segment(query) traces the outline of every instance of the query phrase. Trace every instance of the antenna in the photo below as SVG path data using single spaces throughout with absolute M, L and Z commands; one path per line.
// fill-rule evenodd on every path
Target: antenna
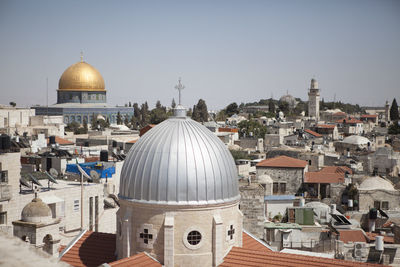
M 46 77 L 46 101 L 47 113 L 46 111 L 47 115 L 47 121 L 48 119 L 48 115 L 49 117 L 48 110 L 48 77 Z
M 179 103 L 177 104 L 181 105 L 181 92 L 185 87 L 181 82 L 181 77 L 179 77 L 178 81 L 178 85 L 175 86 L 175 89 L 177 89 L 179 93 Z
M 80 56 L 80 62 L 83 62 L 83 52 L 81 49 Z

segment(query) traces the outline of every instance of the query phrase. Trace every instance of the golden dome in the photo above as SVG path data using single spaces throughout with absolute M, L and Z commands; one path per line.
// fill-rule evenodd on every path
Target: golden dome
M 81 61 L 72 65 L 65 70 L 61 77 L 59 81 L 59 90 L 71 90 L 76 91 L 74 90 L 85 91 L 105 91 L 105 86 L 103 78 L 99 72 L 99 71 L 89 64 L 83 61 Z

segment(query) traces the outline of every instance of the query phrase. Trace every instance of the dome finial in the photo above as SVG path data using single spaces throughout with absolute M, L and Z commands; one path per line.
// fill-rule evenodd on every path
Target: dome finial
M 178 105 L 181 105 L 181 92 L 185 87 L 181 82 L 181 77 L 179 77 L 178 82 L 178 83 L 175 87 L 175 89 L 177 89 L 179 93 L 179 101 Z
M 83 62 L 83 52 L 81 49 L 80 56 L 80 62 Z

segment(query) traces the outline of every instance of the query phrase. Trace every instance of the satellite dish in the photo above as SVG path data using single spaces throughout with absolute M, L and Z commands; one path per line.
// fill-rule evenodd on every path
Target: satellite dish
M 90 176 L 94 182 L 98 182 L 99 178 L 100 180 L 100 175 L 97 171 L 93 170 L 90 171 Z
M 52 168 L 50 168 L 49 172 L 51 176 L 56 177 L 58 177 L 58 171 L 56 169 Z

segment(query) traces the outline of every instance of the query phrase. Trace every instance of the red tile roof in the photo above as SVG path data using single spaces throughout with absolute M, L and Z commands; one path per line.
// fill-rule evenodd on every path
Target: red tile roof
M 145 133 L 157 125 L 153 124 L 149 124 L 144 127 L 140 129 L 139 136 L 141 136 L 145 134 Z
M 366 232 L 367 238 L 371 241 L 375 241 L 377 235 L 378 237 L 380 234 L 368 232 Z M 392 236 L 383 236 L 383 240 L 385 244 L 386 243 L 394 244 L 394 237 Z
M 265 252 L 242 248 L 237 247 L 233 247 L 224 259 L 223 263 L 218 266 L 223 267 L 250 267 L 266 266 L 277 267 L 286 266 L 301 267 L 305 266 L 310 267 L 349 266 L 355 267 L 358 266 L 378 266 L 382 267 L 382 265 L 359 262 L 347 261 L 336 259 L 332 259 L 317 257 L 303 255 L 299 255 L 277 252 Z
M 327 128 L 332 129 L 336 127 L 336 125 L 328 124 L 319 124 L 315 126 L 318 128 Z
M 61 260 L 73 266 L 77 266 L 81 267 L 86 266 L 90 267 L 91 266 L 96 267 L 104 263 L 112 262 L 116 260 L 115 254 L 116 246 L 116 238 L 115 234 L 101 233 L 97 232 L 87 231 L 61 258 Z
M 74 142 L 68 140 L 57 136 L 55 136 L 55 142 L 61 145 L 74 145 Z M 49 138 L 47 138 L 47 144 L 49 144 Z
M 132 140 L 125 143 L 128 143 L 133 144 L 137 142 L 138 140 L 139 139 L 134 139 L 136 140 Z
M 268 252 L 272 250 L 270 249 L 261 243 L 260 242 L 260 241 L 254 238 L 245 232 L 243 230 L 242 239 L 242 246 L 243 248 L 255 251 L 256 251 Z
M 313 131 L 309 129 L 304 130 L 305 132 L 310 134 L 316 137 L 320 137 L 324 136 L 320 134 Z
M 238 129 L 236 128 L 225 128 L 221 127 L 217 130 L 220 132 L 238 132 Z
M 377 115 L 363 114 L 365 115 L 361 115 L 361 118 L 376 118 L 379 116 Z
M 349 174 L 353 174 L 353 173 L 352 169 L 346 166 L 326 166 L 321 169 L 320 172 L 331 173 L 340 173 L 345 174 L 347 171 Z
M 120 260 L 109 263 L 110 266 L 115 267 L 129 267 L 133 266 L 138 267 L 161 267 L 162 265 L 158 262 L 146 254 L 147 253 L 141 252 L 143 253 L 136 254 L 136 255 L 121 259 Z
M 307 162 L 303 160 L 301 160 L 286 156 L 278 156 L 278 157 L 267 159 L 260 162 L 255 166 L 258 167 L 272 167 L 287 168 L 304 168 L 307 166 Z
M 362 121 L 354 118 L 349 118 L 345 119 L 337 120 L 336 123 L 352 124 L 357 123 L 362 123 Z
M 340 239 L 338 240 L 345 242 L 343 243 L 356 242 L 368 242 L 368 240 L 366 236 L 362 230 L 338 230 L 340 234 Z
M 346 113 L 344 112 L 337 112 L 332 114 L 333 116 L 346 115 Z
M 304 182 L 307 183 L 344 183 L 344 175 L 341 173 L 337 173 L 319 172 L 306 172 L 305 175 Z

